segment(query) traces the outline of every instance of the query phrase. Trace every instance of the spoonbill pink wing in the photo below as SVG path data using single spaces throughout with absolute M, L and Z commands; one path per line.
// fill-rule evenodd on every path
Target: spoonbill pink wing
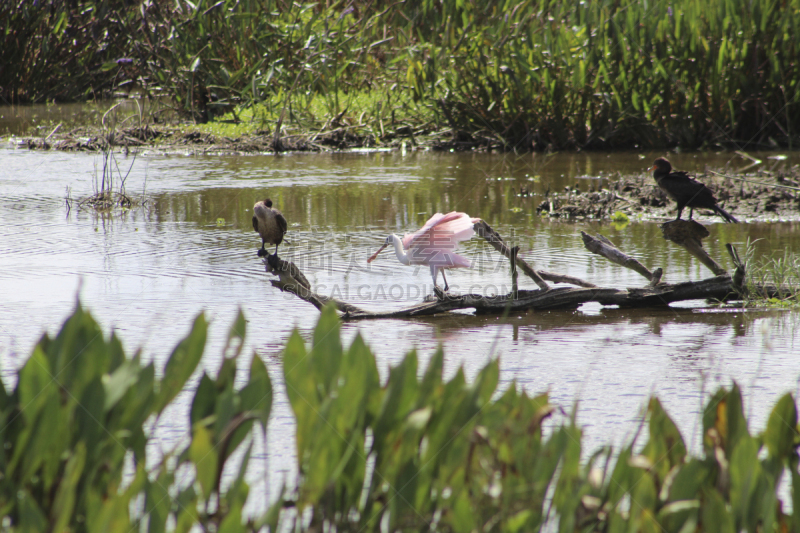
M 411 264 L 421 264 L 434 265 L 440 268 L 470 267 L 470 261 L 454 252 L 459 242 L 471 238 L 474 233 L 473 224 L 481 219 L 469 217 L 466 213 L 458 212 L 451 212 L 447 214 L 436 213 L 429 219 L 421 229 L 414 233 L 405 235 L 402 241 L 403 247 L 409 255 Z

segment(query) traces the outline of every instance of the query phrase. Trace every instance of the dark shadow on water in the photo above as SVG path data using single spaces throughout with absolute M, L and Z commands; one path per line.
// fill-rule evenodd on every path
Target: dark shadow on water
M 662 309 L 632 309 L 604 308 L 594 312 L 574 311 L 545 311 L 516 314 L 506 318 L 494 316 L 455 313 L 444 316 L 422 317 L 395 320 L 435 326 L 441 334 L 471 329 L 477 330 L 500 325 L 509 325 L 513 327 L 513 340 L 517 339 L 520 328 L 535 332 L 556 331 L 574 332 L 586 328 L 601 328 L 618 329 L 646 325 L 650 334 L 661 336 L 663 327 L 668 325 L 707 326 L 724 329 L 732 328 L 735 336 L 742 337 L 752 333 L 757 321 L 763 319 L 779 319 L 794 329 L 800 326 L 800 312 L 763 308 L 750 309 L 715 307 L 666 307 Z

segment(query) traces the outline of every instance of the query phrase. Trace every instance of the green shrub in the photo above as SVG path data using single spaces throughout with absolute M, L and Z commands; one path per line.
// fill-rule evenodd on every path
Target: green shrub
M 44 335 L 23 367 L 19 370 L 15 389 L 8 395 L 0 382 L 0 516 L 4 517 L 4 531 L 57 531 L 128 532 L 133 530 L 164 531 L 169 519 L 177 531 L 187 531 L 195 524 L 231 526 L 230 531 L 256 530 L 251 521 L 243 525 L 241 513 L 249 489 L 244 481 L 250 450 L 246 450 L 241 469 L 225 492 L 219 486 L 225 464 L 256 422 L 265 428 L 271 407 L 272 389 L 266 369 L 259 357 L 253 357 L 248 383 L 238 392 L 233 386 L 237 363 L 246 327 L 241 313 L 231 329 L 225 354 L 216 380 L 203 373 L 193 399 L 190 417 L 192 431 L 191 444 L 154 463 L 146 455 L 150 427 L 186 384 L 203 354 L 208 324 L 201 313 L 195 320 L 190 334 L 175 347 L 159 380 L 153 364 L 142 364 L 139 352 L 129 359 L 115 334 L 106 340 L 94 319 L 79 306 L 54 339 Z M 176 470 L 190 465 L 195 478 L 176 480 Z M 144 506 L 130 505 L 141 498 Z
M 283 353 L 283 382 L 296 422 L 297 484 L 293 494 L 284 493 L 259 519 L 241 516 L 249 489 L 244 480 L 253 440 L 226 491 L 220 483 L 226 462 L 258 423 L 265 430 L 271 409 L 272 387 L 263 361 L 253 356 L 248 383 L 237 391 L 233 384 L 246 326 L 241 312 L 232 326 L 217 377 L 201 375 L 190 410 L 191 443 L 156 462 L 147 459 L 148 430 L 191 377 L 203 353 L 208 323 L 200 314 L 188 336 L 176 346 L 159 380 L 152 364 L 142 365 L 139 354 L 128 360 L 116 336 L 105 340 L 96 322 L 79 306 L 54 339 L 44 336 L 18 374 L 16 386 L 10 396 L 0 387 L 0 509 L 4 530 L 21 531 L 186 531 L 198 526 L 206 531 L 277 531 L 279 525 L 297 531 L 536 531 L 549 522 L 560 531 L 749 532 L 800 530 L 800 513 L 787 515 L 776 491 L 784 473 L 789 476 L 794 510 L 800 509 L 798 408 L 790 393 L 777 400 L 761 435 L 750 435 L 738 385 L 716 391 L 703 410 L 703 454 L 690 457 L 680 432 L 655 397 L 647 405 L 649 436 L 643 446 L 634 439 L 620 450 L 604 447 L 582 462 L 582 433 L 573 416 L 565 422 L 546 422 L 555 410 L 545 395 L 530 397 L 513 385 L 498 393 L 499 363 L 491 360 L 469 384 L 460 368 L 448 381 L 443 379 L 444 352 L 437 350 L 420 376 L 416 352 L 410 351 L 381 385 L 375 358 L 359 335 L 347 349 L 340 344 L 340 322 L 333 308 L 323 310 L 309 349 L 295 330 Z M 191 478 L 178 480 L 176 472 L 187 466 Z
M 498 396 L 498 361 L 490 361 L 469 385 L 460 369 L 448 382 L 442 379 L 443 351 L 435 352 L 422 378 L 418 378 L 416 353 L 411 351 L 399 365 L 390 369 L 387 384 L 380 386 L 374 358 L 359 335 L 346 351 L 339 342 L 338 320 L 330 308 L 321 317 L 309 352 L 296 332 L 284 351 L 284 376 L 288 396 L 297 420 L 297 451 L 300 482 L 295 502 L 300 510 L 312 509 L 309 531 L 332 527 L 342 531 L 378 531 L 384 519 L 390 530 L 485 531 L 536 531 L 549 519 L 558 522 L 558 531 L 800 531 L 800 514 L 784 515 L 776 491 L 785 467 L 790 473 L 795 509 L 799 508 L 800 479 L 797 448 L 800 443 L 796 405 L 791 393 L 782 397 L 774 407 L 763 434 L 751 437 L 743 412 L 740 388 L 720 389 L 707 403 L 703 414 L 704 456 L 689 457 L 682 435 L 656 398 L 649 400 L 647 415 L 650 436 L 642 448 L 633 441 L 619 451 L 606 446 L 582 463 L 581 431 L 572 420 L 543 429 L 543 423 L 554 410 L 545 394 L 532 398 L 512 386 Z
M 272 128 L 279 119 L 316 131 L 324 126 L 367 125 L 382 138 L 397 114 L 431 130 L 430 119 L 457 132 L 488 136 L 512 149 L 615 148 L 757 144 L 764 146 L 796 144 L 800 130 L 800 39 L 800 0 L 721 0 L 648 3 L 629 0 L 570 2 L 543 0 L 490 0 L 480 3 L 451 0 L 295 2 L 287 0 L 154 0 L 147 2 L 17 0 L 0 5 L 0 44 L 7 62 L 0 70 L 0 98 L 10 103 L 78 99 L 110 92 L 114 87 L 141 85 L 147 94 L 168 94 L 184 114 L 203 122 L 221 113 L 255 107 L 250 118 Z

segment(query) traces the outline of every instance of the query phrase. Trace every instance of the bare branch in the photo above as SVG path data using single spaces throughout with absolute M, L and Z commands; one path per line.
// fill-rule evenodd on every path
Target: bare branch
M 660 268 L 652 272 L 643 265 L 637 260 L 627 255 L 621 251 L 608 239 L 604 236 L 598 233 L 597 238 L 593 237 L 582 231 L 581 234 L 586 248 L 591 252 L 604 257 L 617 264 L 635 271 L 649 280 L 651 285 L 654 286 L 660 282 L 663 272 Z

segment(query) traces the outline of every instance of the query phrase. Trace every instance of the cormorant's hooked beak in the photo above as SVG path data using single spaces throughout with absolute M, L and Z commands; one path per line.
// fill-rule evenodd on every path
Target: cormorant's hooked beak
M 385 243 L 382 247 L 377 250 L 372 256 L 367 259 L 367 263 L 371 263 L 378 255 L 378 254 L 388 246 L 388 243 Z

